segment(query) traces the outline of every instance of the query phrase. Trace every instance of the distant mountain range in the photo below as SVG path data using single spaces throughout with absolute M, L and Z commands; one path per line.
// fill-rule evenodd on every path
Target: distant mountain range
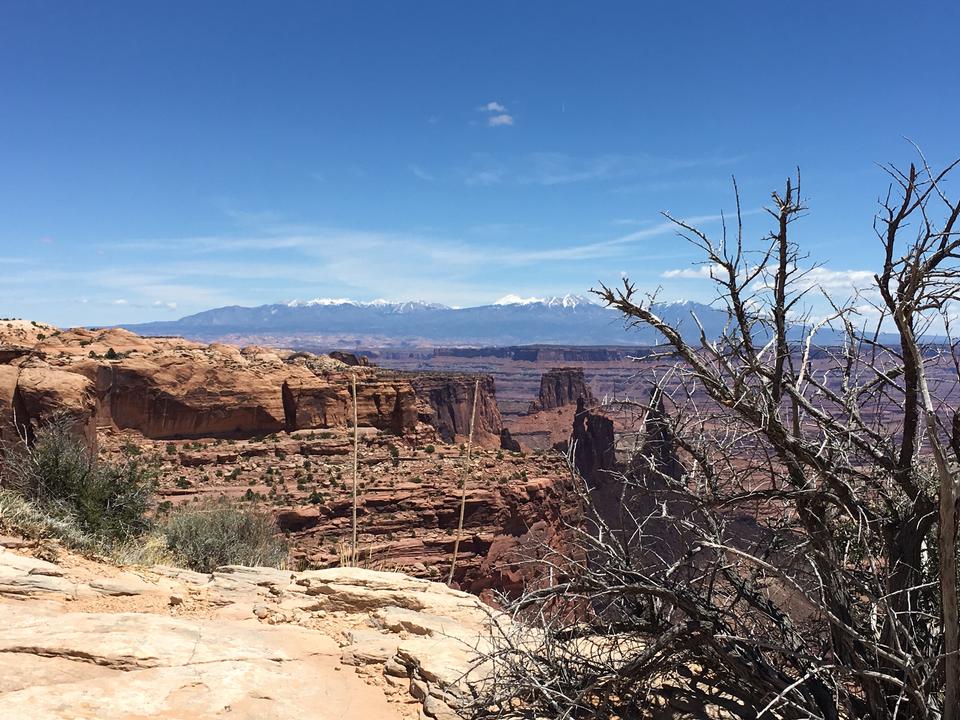
M 576 345 L 651 345 L 661 340 L 651 328 L 626 328 L 622 315 L 580 295 L 540 298 L 522 298 L 510 295 L 490 305 L 460 308 L 418 301 L 400 302 L 375 301 L 371 302 L 320 298 L 308 301 L 292 301 L 255 307 L 228 306 L 205 311 L 176 320 L 124 326 L 142 335 L 176 335 L 199 340 L 240 339 L 251 342 L 268 341 L 274 344 L 382 347 L 414 345 L 511 345 L 534 344 Z M 693 301 L 658 305 L 655 310 L 670 323 L 698 334 L 692 314 L 696 315 L 710 336 L 719 335 L 726 321 L 726 313 Z

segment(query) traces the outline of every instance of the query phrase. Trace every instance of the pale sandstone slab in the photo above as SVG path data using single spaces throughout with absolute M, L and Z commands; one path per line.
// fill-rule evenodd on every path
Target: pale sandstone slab
M 78 603 L 55 592 L 0 596 L 0 717 L 24 717 L 57 720 L 138 720 L 145 718 L 351 719 L 362 720 L 412 718 L 411 707 L 422 717 L 449 718 L 467 691 L 462 677 L 472 663 L 489 614 L 475 597 L 431 582 L 399 574 L 351 568 L 295 573 L 267 568 L 225 567 L 210 575 L 160 568 L 131 572 L 89 563 L 70 563 L 70 570 L 10 553 L 0 565 L 0 583 L 71 585 L 96 595 L 78 604 L 83 608 L 112 606 L 119 599 L 139 612 L 70 612 Z M 199 602 L 209 609 L 201 616 L 178 615 L 180 608 L 152 602 L 156 592 L 175 593 L 184 603 Z
M 402 717 L 388 702 L 382 691 L 368 685 L 350 672 L 336 670 L 336 660 L 323 657 L 302 660 L 294 663 L 276 663 L 265 660 L 227 661 L 197 665 L 165 667 L 133 671 L 52 686 L 40 685 L 0 695 L 0 716 L 30 718 L 37 720 L 137 720 L 144 718 L 207 720 L 226 717 L 230 720 L 347 720 L 394 720 Z

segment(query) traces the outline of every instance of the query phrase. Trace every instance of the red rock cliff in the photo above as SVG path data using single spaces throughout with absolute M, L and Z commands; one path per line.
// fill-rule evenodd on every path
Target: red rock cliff
M 530 412 L 553 409 L 569 405 L 575 405 L 581 399 L 589 406 L 595 403 L 594 397 L 584 377 L 583 368 L 555 368 L 541 375 L 540 389 L 538 399 L 531 404 Z
M 59 409 L 68 411 L 91 428 L 93 423 L 135 430 L 153 439 L 220 437 L 243 438 L 289 430 L 343 427 L 352 424 L 351 380 L 357 376 L 358 424 L 401 435 L 413 434 L 422 420 L 432 425 L 442 439 L 453 442 L 467 435 L 473 391 L 473 376 L 404 374 L 367 366 L 349 367 L 337 360 L 322 356 L 253 347 L 242 349 L 219 344 L 205 345 L 174 338 L 142 338 L 126 331 L 113 329 L 104 331 L 70 330 L 39 339 L 23 352 L 5 354 L 0 384 L 0 432 L 15 438 L 14 415 L 22 426 L 39 423 Z M 483 375 L 477 413 L 478 443 L 488 436 L 499 438 L 501 422 L 492 378 Z
M 499 445 L 499 438 L 502 427 L 502 419 L 496 402 L 494 378 L 489 375 L 470 375 L 426 373 L 408 375 L 417 396 L 422 402 L 421 419 L 436 428 L 438 434 L 444 442 L 452 443 L 466 438 L 469 429 L 475 383 L 479 376 L 480 381 L 475 422 L 475 439 L 478 443 L 492 446 Z

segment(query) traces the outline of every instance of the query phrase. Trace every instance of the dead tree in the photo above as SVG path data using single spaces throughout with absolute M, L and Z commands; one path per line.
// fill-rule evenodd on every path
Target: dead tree
M 825 297 L 826 315 L 813 317 L 817 272 L 790 237 L 793 223 L 805 213 L 798 176 L 772 197 L 773 232 L 751 249 L 745 239 L 736 184 L 737 213 L 718 238 L 673 217 L 682 236 L 700 250 L 729 321 L 721 337 L 711 337 L 700 327 L 698 342 L 655 314 L 654 294 L 643 295 L 626 279 L 620 287 L 601 286 L 598 295 L 631 323 L 655 328 L 664 340 L 657 362 L 650 360 L 659 443 L 672 442 L 680 467 L 666 471 L 654 452 L 637 458 L 620 480 L 632 496 L 646 499 L 623 509 L 629 521 L 600 532 L 580 531 L 581 557 L 553 557 L 564 582 L 531 591 L 510 607 L 519 622 L 497 627 L 489 657 L 494 671 L 478 695 L 475 717 L 686 717 L 852 718 L 956 720 L 958 713 L 957 526 L 960 429 L 957 346 L 941 339 L 960 289 L 960 203 L 947 195 L 943 180 L 955 164 L 936 174 L 924 162 L 906 171 L 886 167 L 892 182 L 875 222 L 882 258 L 872 286 L 843 302 Z

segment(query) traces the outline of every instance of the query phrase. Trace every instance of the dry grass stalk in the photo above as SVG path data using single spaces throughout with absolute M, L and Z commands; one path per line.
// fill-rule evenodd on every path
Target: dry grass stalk
M 448 581 L 452 585 L 456 563 L 458 556 L 464 521 L 467 481 L 471 467 L 472 447 L 472 441 L 474 430 L 476 410 L 479 388 L 479 378 L 475 383 L 468 438 L 465 467 L 461 484 L 461 495 L 458 524 Z
M 356 375 L 354 372 L 352 380 L 353 418 L 354 440 L 353 469 L 352 502 L 352 517 L 351 558 L 351 565 L 356 567 L 357 561 L 357 518 L 358 496 L 358 466 L 359 444 L 358 419 L 358 405 Z

